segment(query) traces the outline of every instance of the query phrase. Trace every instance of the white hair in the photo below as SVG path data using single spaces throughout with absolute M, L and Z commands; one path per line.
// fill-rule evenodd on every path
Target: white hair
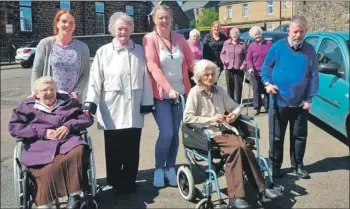
M 249 35 L 254 38 L 255 35 L 257 34 L 261 34 L 262 35 L 263 34 L 263 30 L 260 28 L 262 27 L 254 26 L 249 30 Z
M 229 36 L 230 35 L 231 38 L 234 34 L 238 36 L 239 39 L 240 35 L 240 32 L 238 28 L 234 27 L 230 30 Z
M 126 13 L 120 12 L 114 12 L 116 13 L 112 14 L 109 20 L 109 22 L 108 29 L 110 33 L 114 38 L 115 34 L 115 24 L 118 20 L 122 20 L 126 22 L 127 24 L 131 26 L 132 32 L 134 31 L 134 22 L 132 18 L 128 15 Z
M 200 36 L 200 31 L 199 31 L 196 29 L 192 29 L 189 34 L 189 37 L 198 36 Z
M 193 79 L 196 84 L 202 84 L 202 78 L 205 72 L 208 68 L 210 68 L 214 69 L 215 73 L 214 82 L 217 82 L 220 70 L 220 68 L 213 62 L 209 60 L 203 59 L 196 62 L 195 61 L 194 68 L 194 75 L 192 79 Z
M 51 84 L 55 86 L 56 89 L 56 83 L 54 79 L 52 77 L 48 76 L 44 76 L 39 78 L 35 81 L 34 87 L 34 91 L 36 94 L 39 90 L 39 86 L 43 84 Z

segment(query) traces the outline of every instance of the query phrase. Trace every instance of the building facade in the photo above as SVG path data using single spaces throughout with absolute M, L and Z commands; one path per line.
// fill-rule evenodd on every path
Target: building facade
M 259 26 L 265 30 L 272 30 L 280 25 L 292 16 L 293 9 L 293 3 L 290 1 L 236 1 L 232 2 L 221 2 L 219 6 L 219 20 L 223 27 L 236 27 L 240 28 L 245 31 L 254 26 Z
M 12 45 L 18 48 L 27 42 L 34 41 L 38 41 L 45 37 L 53 35 L 53 20 L 56 13 L 59 9 L 65 9 L 70 10 L 74 13 L 76 20 L 76 27 L 75 36 L 100 35 L 109 34 L 108 27 L 109 18 L 113 13 L 118 11 L 126 13 L 133 17 L 135 25 L 135 32 L 145 32 L 149 29 L 147 17 L 153 6 L 151 2 L 131 1 L 102 1 L 100 2 L 88 1 L 8 1 L 6 2 L 0 2 L 0 34 L 2 38 L 0 40 L 0 47 L 1 51 L 0 56 L 1 60 L 7 60 L 10 53 L 12 58 L 14 53 L 9 51 L 13 50 Z

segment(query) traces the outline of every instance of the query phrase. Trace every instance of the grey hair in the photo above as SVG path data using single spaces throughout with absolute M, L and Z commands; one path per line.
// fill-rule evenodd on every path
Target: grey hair
M 202 84 L 202 78 L 207 68 L 211 68 L 215 70 L 215 73 L 214 82 L 217 82 L 220 70 L 220 68 L 213 62 L 209 60 L 203 59 L 196 62 L 195 61 L 194 68 L 194 74 L 192 79 L 193 79 L 196 84 Z
M 253 26 L 249 31 L 249 35 L 254 38 L 255 35 L 257 34 L 261 34 L 262 36 L 263 32 L 264 31 L 260 28 L 262 27 L 257 26 Z
M 114 12 L 116 13 L 112 14 L 109 20 L 109 22 L 108 29 L 110 34 L 114 37 L 115 35 L 115 24 L 118 20 L 122 20 L 126 22 L 131 26 L 132 30 L 133 33 L 134 29 L 134 22 L 132 18 L 128 15 L 126 13 L 120 12 Z
M 34 92 L 36 93 L 40 90 L 38 89 L 41 84 L 52 84 L 56 87 L 55 88 L 57 88 L 56 86 L 56 82 L 55 81 L 52 77 L 48 76 L 44 76 L 39 78 L 35 81 L 34 88 Z
M 305 17 L 304 16 L 300 16 L 296 15 L 297 16 L 293 16 L 289 22 L 290 23 L 288 24 L 293 23 L 297 25 L 301 25 L 307 27 L 307 21 Z
M 192 29 L 189 34 L 190 37 L 196 36 L 200 36 L 200 31 L 199 31 L 196 29 Z
M 232 35 L 235 34 L 239 37 L 240 36 L 240 32 L 238 28 L 234 27 L 230 30 L 229 36 L 230 34 L 230 37 L 234 36 Z

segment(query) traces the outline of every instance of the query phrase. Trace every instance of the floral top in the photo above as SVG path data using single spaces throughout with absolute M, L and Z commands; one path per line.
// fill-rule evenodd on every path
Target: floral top
M 78 75 L 80 70 L 81 64 L 80 56 L 77 45 L 77 41 L 73 40 L 67 47 L 62 47 L 55 43 L 53 45 L 52 52 L 50 60 L 53 79 L 57 82 L 57 89 L 62 92 L 63 91 L 68 93 L 72 92 L 78 81 Z

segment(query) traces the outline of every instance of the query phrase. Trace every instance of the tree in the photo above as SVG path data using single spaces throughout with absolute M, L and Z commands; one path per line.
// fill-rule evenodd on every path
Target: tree
M 211 24 L 219 19 L 219 14 L 216 8 L 212 7 L 213 8 L 205 8 L 201 10 L 201 13 L 198 19 L 198 21 L 196 25 L 198 27 L 211 27 Z

